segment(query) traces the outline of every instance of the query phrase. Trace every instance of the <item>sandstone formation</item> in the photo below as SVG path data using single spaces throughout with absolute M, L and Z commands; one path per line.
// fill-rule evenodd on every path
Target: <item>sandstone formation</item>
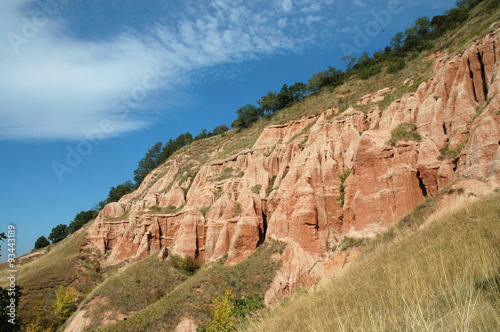
M 292 290 L 299 284 L 309 282 L 326 270 L 339 266 L 347 257 L 333 258 L 323 255 L 346 236 L 354 237 L 371 236 L 383 231 L 407 213 L 426 197 L 444 188 L 454 179 L 471 178 L 480 179 L 490 191 L 500 185 L 500 93 L 500 31 L 468 46 L 462 54 L 451 57 L 443 55 L 436 60 L 434 77 L 419 85 L 416 92 L 403 95 L 382 111 L 376 106 L 366 112 L 351 108 L 340 114 L 335 110 L 327 110 L 321 114 L 266 128 L 252 147 L 225 158 L 204 162 L 182 157 L 183 150 L 147 176 L 138 190 L 105 207 L 91 227 L 89 238 L 107 257 L 107 264 L 141 259 L 162 248 L 168 248 L 168 254 L 196 256 L 205 261 L 214 261 L 227 254 L 227 264 L 235 264 L 251 254 L 259 244 L 269 238 L 287 242 L 282 269 L 273 286 L 279 290 Z M 421 141 L 399 141 L 393 146 L 388 143 L 392 131 L 402 123 L 414 123 Z M 338 176 L 348 169 L 353 171 L 345 182 L 345 205 L 341 206 Z M 374 95 L 365 96 L 359 103 L 364 104 L 374 98 L 385 98 L 395 91 L 385 89 Z M 454 151 L 443 156 L 442 151 Z

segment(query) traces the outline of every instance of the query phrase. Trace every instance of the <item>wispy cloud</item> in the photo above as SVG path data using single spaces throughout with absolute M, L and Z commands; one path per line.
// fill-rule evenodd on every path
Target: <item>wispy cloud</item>
M 367 5 L 361 0 L 354 0 L 354 4 L 359 7 L 364 7 Z
M 307 26 L 319 21 L 320 17 L 300 13 L 311 5 L 278 0 L 267 5 L 245 4 L 241 1 L 212 1 L 193 9 L 186 8 L 186 12 L 167 25 L 158 21 L 140 33 L 130 29 L 105 40 L 82 41 L 68 34 L 64 18 L 41 11 L 27 14 L 22 5 L 31 4 L 30 0 L 3 0 L 0 4 L 0 35 L 9 37 L 0 40 L 0 53 L 3 57 L 0 66 L 0 139 L 58 139 L 75 140 L 83 138 L 85 130 L 97 129 L 101 120 L 106 118 L 112 121 L 114 130 L 105 134 L 113 136 L 147 127 L 153 116 L 145 111 L 155 108 L 149 95 L 158 89 L 169 90 L 197 70 L 227 63 L 233 63 L 269 54 L 299 50 L 315 39 L 314 33 Z M 312 8 L 318 11 L 319 1 Z

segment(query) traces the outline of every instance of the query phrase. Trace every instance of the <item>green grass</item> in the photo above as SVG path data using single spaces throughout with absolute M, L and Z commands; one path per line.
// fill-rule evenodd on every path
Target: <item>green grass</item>
M 250 256 L 240 263 L 234 266 L 226 266 L 216 263 L 207 265 L 158 301 L 130 317 L 125 321 L 121 321 L 98 331 L 146 331 L 173 330 L 183 316 L 187 315 L 193 317 L 199 327 L 205 325 L 212 313 L 212 299 L 222 294 L 225 288 L 231 288 L 235 296 L 263 296 L 281 263 L 270 260 L 272 253 L 283 251 L 284 245 L 277 242 L 270 242 L 262 245 Z
M 340 176 L 339 174 L 339 178 L 341 181 L 339 185 L 339 190 L 340 196 L 336 199 L 341 202 L 341 207 L 343 207 L 345 202 L 345 189 L 344 184 L 346 180 L 353 171 L 353 169 L 352 168 L 348 168 L 344 170 Z
M 235 217 L 241 214 L 242 212 L 242 207 L 241 203 L 236 203 L 236 206 L 234 211 L 233 212 L 232 217 Z
M 233 173 L 234 171 L 232 167 L 226 167 L 228 168 L 224 168 L 217 179 L 219 181 L 227 179 L 233 176 Z
M 199 209 L 200 213 L 202 213 L 202 214 L 204 217 L 209 210 L 210 210 L 211 206 L 207 206 L 203 207 Z
M 259 194 L 261 190 L 262 186 L 261 184 L 258 184 L 256 185 L 251 188 L 252 192 L 252 193 L 257 194 Z
M 412 123 L 403 123 L 399 125 L 391 132 L 391 138 L 388 142 L 393 146 L 395 146 L 397 142 L 401 140 L 408 141 L 417 141 L 417 142 L 421 140 L 421 136 L 416 131 L 415 133 L 416 127 L 416 125 Z
M 269 313 L 262 313 L 261 320 L 250 323 L 249 331 L 448 331 L 500 331 L 500 230 L 500 193 L 489 198 L 442 217 L 427 225 L 418 232 L 407 234 L 359 259 L 340 276 L 332 279 L 308 294 L 298 295 Z
M 456 146 L 453 150 L 449 148 L 449 143 L 447 143 L 439 150 L 440 154 L 438 157 L 438 160 L 455 159 L 462 149 L 465 143 L 465 141 Z

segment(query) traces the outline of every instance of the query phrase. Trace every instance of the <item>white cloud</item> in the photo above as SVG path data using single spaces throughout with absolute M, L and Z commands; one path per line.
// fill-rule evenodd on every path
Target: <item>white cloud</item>
M 74 140 L 83 138 L 85 130 L 96 130 L 103 119 L 112 120 L 114 130 L 104 134 L 111 136 L 145 128 L 151 123 L 153 115 L 147 112 L 153 99 L 149 98 L 158 89 L 167 90 L 181 83 L 195 71 L 231 62 L 243 61 L 260 55 L 286 51 L 299 51 L 307 41 L 314 38 L 313 34 L 302 27 L 288 24 L 288 17 L 256 6 L 243 5 L 241 1 L 214 1 L 195 16 L 186 15 L 168 25 L 158 23 L 150 26 L 147 33 L 137 34 L 133 30 L 105 40 L 83 41 L 70 36 L 64 21 L 52 14 L 26 17 L 21 5 L 30 4 L 30 0 L 3 0 L 0 4 L 0 34 L 10 38 L 0 39 L 0 53 L 2 57 L 0 64 L 0 139 L 59 139 Z M 282 1 L 283 10 L 292 10 L 292 1 Z M 317 21 L 319 17 L 310 15 L 306 17 L 307 25 Z
M 310 25 L 317 22 L 322 21 L 323 18 L 319 16 L 311 15 L 309 15 L 306 19 L 307 24 Z
M 291 11 L 293 7 L 293 3 L 292 0 L 283 0 L 282 5 L 282 7 L 285 12 L 289 12 Z

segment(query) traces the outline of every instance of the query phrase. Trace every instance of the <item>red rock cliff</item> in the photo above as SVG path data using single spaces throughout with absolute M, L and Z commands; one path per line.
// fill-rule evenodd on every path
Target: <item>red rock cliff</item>
M 471 45 L 460 55 L 436 60 L 433 78 L 421 84 L 416 91 L 394 101 L 383 113 L 376 107 L 365 113 L 351 108 L 341 114 L 330 109 L 320 115 L 266 128 L 251 149 L 242 151 L 224 160 L 213 160 L 201 166 L 190 164 L 180 153 L 148 176 L 138 190 L 105 207 L 92 226 L 89 235 L 90 240 L 108 255 L 107 264 L 140 259 L 163 247 L 175 254 L 197 256 L 206 261 L 212 261 L 228 254 L 227 264 L 234 264 L 251 254 L 260 243 L 270 237 L 287 243 L 282 271 L 275 281 L 275 288 L 286 289 L 308 280 L 332 266 L 321 257 L 328 247 L 332 247 L 344 236 L 370 236 L 381 232 L 408 212 L 427 196 L 433 194 L 455 178 L 479 178 L 491 188 L 500 186 L 500 96 L 498 92 L 500 81 L 500 35 L 498 31 Z M 422 141 L 399 141 L 394 147 L 388 143 L 393 129 L 403 122 L 415 124 Z M 348 168 L 354 170 L 345 182 L 345 206 L 339 202 L 339 175 Z M 447 146 L 449 150 L 456 149 L 458 154 L 450 159 L 439 158 L 441 149 Z M 173 213 L 159 212 L 168 206 Z

